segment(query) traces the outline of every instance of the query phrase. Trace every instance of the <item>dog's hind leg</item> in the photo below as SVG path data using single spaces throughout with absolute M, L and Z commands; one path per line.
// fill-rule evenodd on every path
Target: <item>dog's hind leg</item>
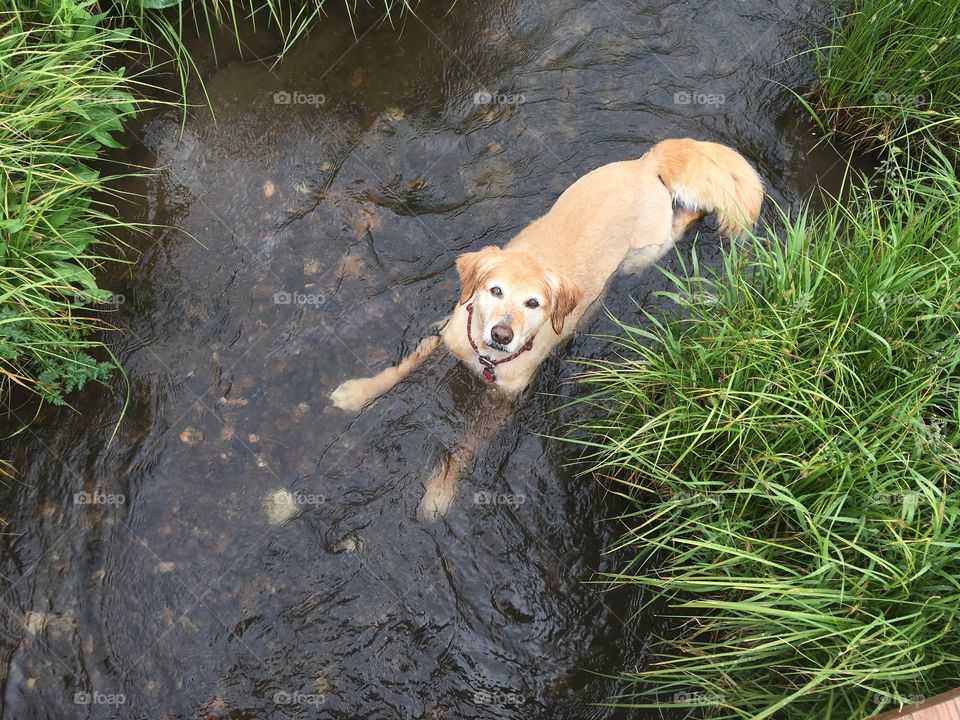
M 440 335 L 432 335 L 422 340 L 414 351 L 395 366 L 386 369 L 371 377 L 351 379 L 342 383 L 331 393 L 330 397 L 334 405 L 344 410 L 355 411 L 384 394 L 407 376 L 428 358 L 439 345 L 441 341 Z
M 497 436 L 506 422 L 512 403 L 511 399 L 499 393 L 491 404 L 486 403 L 475 423 L 470 427 L 464 440 L 443 460 L 436 466 L 426 482 L 423 496 L 418 508 L 418 515 L 422 520 L 433 521 L 442 518 L 449 509 L 455 497 L 459 476 L 470 464 L 478 451 Z
M 674 240 L 678 240 L 683 237 L 687 230 L 695 223 L 705 216 L 704 211 L 694 208 L 676 207 L 674 211 L 672 222 L 671 234 Z

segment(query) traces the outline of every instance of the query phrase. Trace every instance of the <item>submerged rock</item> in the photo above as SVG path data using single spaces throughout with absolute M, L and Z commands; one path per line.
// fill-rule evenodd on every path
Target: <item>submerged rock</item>
M 276 525 L 283 523 L 299 514 L 300 508 L 296 503 L 293 495 L 288 489 L 279 489 L 265 496 L 264 501 L 264 508 L 266 511 L 269 523 Z

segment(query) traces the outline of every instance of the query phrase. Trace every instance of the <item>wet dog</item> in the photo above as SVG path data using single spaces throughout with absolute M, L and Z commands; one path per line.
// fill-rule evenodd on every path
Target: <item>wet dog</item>
M 752 229 L 758 219 L 764 193 L 762 182 L 753 167 L 736 151 L 716 143 L 673 138 L 659 143 L 638 159 L 611 163 L 591 171 L 568 187 L 546 214 L 532 222 L 502 248 L 491 246 L 459 256 L 456 263 L 461 285 L 459 300 L 439 336 L 426 337 L 409 357 L 375 376 L 345 381 L 330 394 L 334 405 L 346 410 L 357 410 L 389 390 L 425 360 L 442 343 L 468 367 L 499 391 L 489 419 L 473 432 L 430 474 L 420 506 L 420 517 L 435 518 L 445 514 L 454 498 L 458 473 L 469 463 L 480 443 L 494 433 L 507 414 L 512 399 L 525 388 L 546 356 L 573 332 L 585 312 L 601 295 L 608 281 L 621 266 L 636 270 L 651 264 L 665 254 L 693 223 L 708 213 L 716 213 L 721 233 L 734 236 Z

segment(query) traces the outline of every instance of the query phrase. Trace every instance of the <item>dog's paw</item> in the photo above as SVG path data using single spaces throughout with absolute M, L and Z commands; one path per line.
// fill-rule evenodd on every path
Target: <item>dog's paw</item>
M 428 488 L 425 492 L 418 508 L 418 518 L 424 521 L 433 522 L 441 519 L 445 516 L 453 502 L 455 496 L 455 492 L 452 488 L 442 487 L 434 489 Z
M 358 411 L 371 400 L 368 391 L 368 384 L 366 378 L 356 378 L 341 383 L 330 395 L 330 399 L 335 406 L 343 410 L 350 411 Z
M 453 502 L 456 492 L 456 481 L 455 470 L 449 462 L 443 462 L 435 469 L 426 482 L 425 490 L 418 509 L 418 516 L 421 520 L 431 522 L 441 519 L 445 516 Z

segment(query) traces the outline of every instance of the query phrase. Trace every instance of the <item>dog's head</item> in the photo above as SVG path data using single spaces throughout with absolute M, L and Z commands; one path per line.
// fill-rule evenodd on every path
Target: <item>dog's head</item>
M 564 325 L 564 320 L 574 309 L 582 297 L 582 292 L 566 279 L 546 269 L 530 254 L 488 246 L 476 252 L 466 253 L 458 257 L 456 265 L 461 279 L 460 305 L 473 300 L 474 312 L 482 329 L 482 338 L 474 338 L 478 343 L 505 353 L 517 352 L 549 320 L 555 333 L 560 334 Z

